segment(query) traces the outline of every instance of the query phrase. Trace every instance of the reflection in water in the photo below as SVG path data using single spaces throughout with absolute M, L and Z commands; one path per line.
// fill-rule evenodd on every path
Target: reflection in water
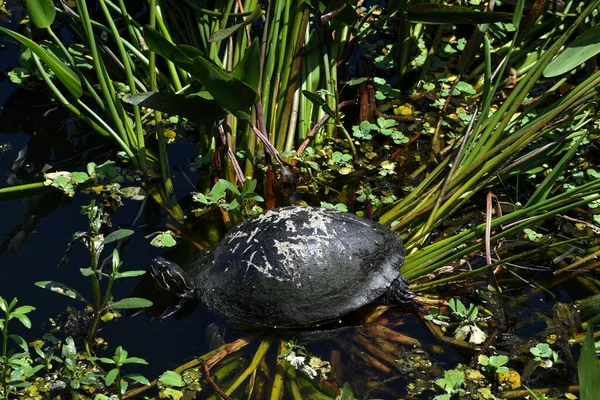
M 43 91 L 20 87 L 7 100 L 0 111 L 0 134 L 19 134 L 26 133 L 29 137 L 29 141 L 19 149 L 18 154 L 5 177 L 7 186 L 15 186 L 42 181 L 45 172 L 60 170 L 74 170 L 89 158 L 89 150 L 95 148 L 74 120 L 70 118 L 67 110 L 52 103 Z M 60 193 L 42 189 L 41 193 L 24 197 L 21 222 L 10 229 L 7 236 L 0 245 L 0 255 L 6 251 L 18 252 L 29 234 L 33 233 L 40 219 L 50 214 L 63 203 L 64 198 Z

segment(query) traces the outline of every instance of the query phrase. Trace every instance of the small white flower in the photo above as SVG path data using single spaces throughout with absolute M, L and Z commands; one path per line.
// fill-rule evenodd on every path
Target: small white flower
M 286 356 L 286 360 L 290 362 L 290 364 L 293 368 L 298 369 L 304 365 L 305 363 L 306 357 L 300 356 L 296 356 L 295 352 L 292 352 Z
M 305 365 L 302 367 L 302 371 L 311 379 L 312 379 L 316 378 L 318 374 L 316 370 L 307 365 Z

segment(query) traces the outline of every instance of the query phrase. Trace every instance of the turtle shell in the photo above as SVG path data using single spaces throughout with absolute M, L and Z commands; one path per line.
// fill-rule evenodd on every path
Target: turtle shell
M 195 275 L 196 285 L 203 302 L 212 310 L 234 324 L 257 328 L 271 328 L 305 326 L 312 323 L 336 319 L 375 301 L 385 293 L 400 275 L 399 271 L 404 259 L 404 247 L 399 237 L 379 224 L 364 218 L 330 209 L 294 206 L 275 209 L 249 219 L 233 228 L 216 247 L 210 250 Z

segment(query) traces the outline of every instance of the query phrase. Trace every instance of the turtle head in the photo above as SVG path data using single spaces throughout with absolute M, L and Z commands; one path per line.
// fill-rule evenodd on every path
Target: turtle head
M 184 298 L 194 298 L 195 286 L 193 281 L 187 273 L 177 264 L 162 257 L 156 257 L 151 262 L 148 268 L 150 273 L 163 288 L 174 293 L 178 296 Z

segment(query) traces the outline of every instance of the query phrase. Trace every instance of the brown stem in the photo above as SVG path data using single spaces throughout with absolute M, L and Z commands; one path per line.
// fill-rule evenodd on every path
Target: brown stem
M 207 381 L 213 388 L 222 399 L 227 400 L 231 400 L 231 399 L 214 381 L 210 376 L 209 368 L 207 363 L 206 362 L 203 366 L 204 376 Z
M 291 166 L 294 167 L 296 166 L 298 161 L 296 158 L 302 154 L 306 149 L 310 143 L 310 142 L 315 135 L 330 117 L 328 114 L 325 114 L 313 127 L 303 142 L 299 147 L 294 156 L 294 160 L 291 161 Z M 350 104 L 354 104 L 354 100 L 347 100 L 342 102 L 332 111 L 336 112 L 340 110 L 340 109 Z

